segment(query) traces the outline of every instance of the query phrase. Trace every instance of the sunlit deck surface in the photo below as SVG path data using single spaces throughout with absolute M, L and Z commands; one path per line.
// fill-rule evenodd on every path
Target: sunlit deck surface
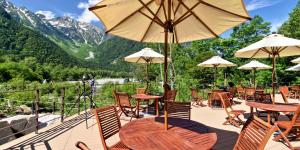
M 85 115 L 76 116 L 67 119 L 63 124 L 58 123 L 43 129 L 39 131 L 39 134 L 30 134 L 0 146 L 0 149 L 20 149 L 29 150 L 27 149 L 42 150 L 46 149 L 49 150 L 68 150 L 75 149 L 75 143 L 80 140 L 84 142 L 93 150 L 98 150 L 103 149 L 100 138 L 97 125 L 94 116 L 90 115 L 90 119 L 88 121 L 88 129 L 86 129 L 86 124 L 84 119 Z M 207 107 L 192 107 L 191 119 L 211 127 L 211 130 L 216 132 L 218 137 L 217 143 L 213 149 L 220 150 L 232 149 L 236 141 L 238 136 L 241 129 L 230 125 L 222 125 L 225 119 L 226 115 L 223 109 L 219 108 L 213 108 Z M 279 142 L 274 142 L 271 137 L 265 149 L 276 150 L 288 149 L 283 143 Z M 232 106 L 236 109 L 242 109 L 247 111 L 245 117 L 249 116 L 249 107 L 245 105 L 244 101 L 237 100 L 242 103 Z M 114 143 L 115 141 L 119 140 L 118 135 L 116 135 L 107 142 L 110 144 Z M 128 118 L 121 117 L 121 121 L 123 125 L 127 123 Z M 300 145 L 300 140 L 291 142 L 293 145 L 299 147 Z M 278 94 L 277 98 L 277 102 L 283 102 L 280 96 Z M 290 101 L 291 103 L 295 102 L 297 103 L 300 101 L 291 99 Z M 280 119 L 288 119 L 284 116 L 280 116 Z

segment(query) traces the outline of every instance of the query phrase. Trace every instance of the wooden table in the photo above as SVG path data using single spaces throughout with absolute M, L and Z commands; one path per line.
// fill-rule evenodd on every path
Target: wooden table
M 253 115 L 253 108 L 256 108 L 261 109 L 267 111 L 267 118 L 269 125 L 271 122 L 271 115 L 269 115 L 273 112 L 294 112 L 296 111 L 298 106 L 294 104 L 278 104 L 280 103 L 274 104 L 269 104 L 254 102 L 246 102 L 246 105 L 250 106 L 251 110 L 251 114 Z
M 158 105 L 159 99 L 163 97 L 163 96 L 150 95 L 144 94 L 137 94 L 130 96 L 135 99 L 137 102 L 136 106 L 137 112 L 137 117 L 139 117 L 139 111 L 140 103 L 141 101 L 145 101 L 154 100 L 155 102 L 156 117 L 157 116 L 159 116 L 159 107 Z
M 138 150 L 176 150 L 183 149 L 194 150 L 211 149 L 215 144 L 217 140 L 217 136 L 216 133 L 209 133 L 209 128 L 204 125 L 194 121 L 182 119 L 168 118 L 169 127 L 168 131 L 164 129 L 164 118 L 160 117 L 150 118 L 138 119 L 130 122 L 123 126 L 120 131 L 119 135 L 122 142 L 131 149 Z

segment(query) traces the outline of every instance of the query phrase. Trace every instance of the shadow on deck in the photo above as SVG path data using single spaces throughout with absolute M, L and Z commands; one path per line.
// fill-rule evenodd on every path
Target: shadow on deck
M 86 116 L 84 115 L 86 114 L 81 114 L 71 119 L 66 121 L 59 125 L 49 129 L 34 136 L 21 142 L 14 145 L 10 147 L 5 149 L 6 150 L 18 149 L 23 150 L 24 150 L 26 146 L 26 150 L 27 149 L 30 147 L 31 150 L 35 150 L 36 145 L 38 145 L 43 144 L 47 150 L 52 150 L 51 145 L 50 147 L 49 141 L 64 133 L 68 131 L 85 121 Z M 92 113 L 88 113 L 88 119 L 92 117 L 93 116 Z

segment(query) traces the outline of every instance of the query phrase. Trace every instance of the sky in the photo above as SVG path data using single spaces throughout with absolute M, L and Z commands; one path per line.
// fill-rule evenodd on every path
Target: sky
M 101 0 L 8 0 L 19 6 L 23 6 L 34 12 L 44 13 L 43 14 L 50 18 L 61 16 L 70 16 L 77 20 L 86 22 L 94 24 L 101 27 L 101 23 L 98 20 L 92 13 L 88 11 L 88 7 L 94 5 Z M 265 21 L 271 22 L 272 27 L 271 32 L 276 31 L 278 27 L 280 27 L 282 23 L 288 19 L 289 14 L 296 5 L 298 0 L 244 0 L 247 9 L 251 17 L 256 16 L 254 15 L 259 15 L 263 17 Z M 222 37 L 226 37 L 230 35 L 230 30 L 222 35 Z

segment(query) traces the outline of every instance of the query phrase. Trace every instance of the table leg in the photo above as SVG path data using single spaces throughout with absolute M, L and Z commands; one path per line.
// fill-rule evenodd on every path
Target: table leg
M 139 112 L 140 104 L 140 100 L 137 100 L 137 107 L 136 105 L 137 109 L 136 107 L 137 111 L 137 118 L 139 118 Z
M 159 104 L 158 106 L 159 99 L 155 99 L 156 107 L 156 115 L 158 118 L 159 114 Z
M 250 114 L 253 115 L 253 107 L 250 107 Z
M 271 112 L 268 111 L 267 114 L 267 120 L 270 125 L 271 123 Z

